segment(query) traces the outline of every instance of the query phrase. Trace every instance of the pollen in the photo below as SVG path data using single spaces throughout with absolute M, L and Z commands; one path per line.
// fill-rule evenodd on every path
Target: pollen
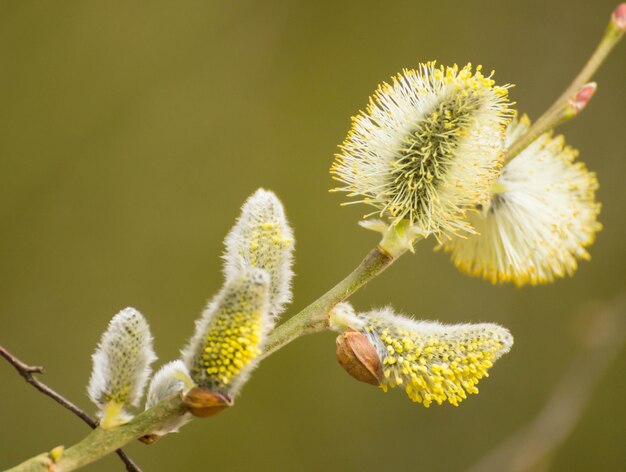
M 205 346 L 202 358 L 202 366 L 208 375 L 215 377 L 214 382 L 218 388 L 226 388 L 236 376 L 240 373 L 241 369 L 260 354 L 259 343 L 261 336 L 262 323 L 259 316 L 255 317 L 253 313 L 246 312 L 246 306 L 242 306 L 240 311 L 234 312 L 227 318 L 217 319 L 214 323 L 205 340 Z
M 497 359 L 509 350 L 513 342 L 512 336 L 505 328 L 491 323 L 473 324 L 445 325 L 434 322 L 416 321 L 394 314 L 389 308 L 358 315 L 366 323 L 363 331 L 377 350 L 383 366 L 381 388 L 385 391 L 399 387 L 403 389 L 411 400 L 429 407 L 433 402 L 440 405 L 446 402 L 456 406 L 470 395 L 478 393 L 477 385 L 481 379 L 489 376 L 488 371 Z
M 583 163 L 576 161 L 577 151 L 566 145 L 563 137 L 544 133 L 503 168 L 501 175 L 492 187 L 490 201 L 467 217 L 478 232 L 465 238 L 453 238 L 443 244 L 444 249 L 451 253 L 454 264 L 461 270 L 471 275 L 482 277 L 494 283 L 512 282 L 519 286 L 545 283 L 575 273 L 579 260 L 586 260 L 590 257 L 586 247 L 592 244 L 601 225 L 597 220 L 601 205 L 594 199 L 598 184 L 595 173 L 588 171 Z M 529 119 L 524 116 L 509 127 L 505 145 L 509 145 L 531 125 Z
M 350 197 L 361 197 L 360 201 L 377 209 L 365 217 L 377 214 L 388 219 L 394 225 L 405 219 L 425 233 L 438 235 L 472 230 L 465 220 L 466 210 L 487 199 L 489 187 L 498 174 L 501 154 L 499 146 L 510 116 L 507 99 L 508 86 L 496 86 L 492 79 L 483 75 L 480 66 L 473 71 L 470 63 L 465 68 L 437 66 L 433 63 L 420 64 L 419 70 L 406 70 L 392 78 L 391 83 L 383 83 L 373 95 L 366 110 L 353 119 L 353 125 L 331 169 L 331 175 L 346 185 L 335 190 L 347 192 Z
M 269 277 L 266 271 L 259 269 L 251 269 L 225 285 L 224 289 L 210 304 L 197 326 L 196 334 L 183 354 L 184 361 L 190 371 L 191 378 L 200 387 L 230 396 L 234 395 L 247 378 L 250 372 L 256 365 L 256 361 L 262 350 L 269 319 Z

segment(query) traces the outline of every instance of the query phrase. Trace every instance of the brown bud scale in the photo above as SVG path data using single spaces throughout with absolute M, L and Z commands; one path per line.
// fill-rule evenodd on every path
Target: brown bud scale
M 192 415 L 199 417 L 208 417 L 216 415 L 225 409 L 233 405 L 233 400 L 222 394 L 198 387 L 193 387 L 183 398 L 183 402 L 187 407 Z
M 377 386 L 380 385 L 382 378 L 382 365 L 376 349 L 364 334 L 353 330 L 349 330 L 338 336 L 336 342 L 336 353 L 338 361 L 347 373 L 357 380 L 368 384 Z
M 160 437 L 158 434 L 148 434 L 138 438 L 138 440 L 144 444 L 149 445 L 150 445 L 156 442 Z

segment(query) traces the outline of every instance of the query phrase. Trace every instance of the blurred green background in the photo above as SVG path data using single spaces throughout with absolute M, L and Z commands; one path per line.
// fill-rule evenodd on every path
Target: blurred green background
M 220 287 L 222 241 L 246 197 L 261 185 L 281 196 L 296 234 L 295 299 L 290 312 L 298 311 L 350 271 L 378 239 L 355 225 L 365 207 L 339 208 L 342 196 L 330 194 L 328 168 L 355 115 L 379 82 L 420 61 L 435 59 L 444 64 L 473 62 L 495 70 L 498 83 L 515 83 L 511 98 L 535 119 L 566 86 L 598 41 L 615 4 L 613 0 L 493 1 L 274 1 L 64 2 L 0 1 L 0 342 L 27 362 L 46 365 L 45 381 L 91 412 L 85 389 L 90 373 L 90 356 L 110 317 L 129 304 L 143 312 L 151 323 L 161 363 L 176 358 L 206 300 Z M 517 340 L 513 351 L 496 365 L 480 390 L 459 407 L 424 407 L 410 402 L 402 392 L 384 393 L 348 378 L 334 359 L 334 335 L 327 333 L 300 339 L 264 362 L 237 401 L 237 407 L 213 419 L 197 421 L 150 447 L 132 443 L 126 450 L 147 471 L 186 470 L 421 470 L 454 471 L 467 468 L 537 413 L 578 347 L 572 322 L 589 303 L 614 297 L 626 283 L 626 146 L 626 44 L 621 44 L 597 76 L 599 91 L 581 117 L 561 128 L 588 166 L 599 174 L 604 229 L 574 278 L 537 288 L 496 287 L 458 273 L 444 254 L 431 252 L 432 241 L 420 244 L 416 255 L 404 258 L 352 299 L 358 309 L 392 303 L 399 311 L 445 322 L 494 321 L 509 327 Z M 88 427 L 30 387 L 4 362 L 0 362 L 0 469 L 60 444 L 70 445 L 83 437 Z M 576 430 L 555 456 L 555 471 L 626 470 L 625 356 L 623 351 L 594 394 Z M 114 455 L 86 469 L 94 471 L 123 470 Z

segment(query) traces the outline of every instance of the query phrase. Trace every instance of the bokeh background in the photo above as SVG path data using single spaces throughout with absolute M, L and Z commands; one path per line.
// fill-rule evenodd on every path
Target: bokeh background
M 329 166 L 350 125 L 350 117 L 363 107 L 377 84 L 402 69 L 433 58 L 444 64 L 473 62 L 495 70 L 497 82 L 517 84 L 510 94 L 535 119 L 568 83 L 595 46 L 615 5 L 614 0 L 488 1 L 281 1 L 271 2 L 237 1 L 66 2 L 1 1 L 0 11 L 0 342 L 27 362 L 46 365 L 45 381 L 91 412 L 85 389 L 90 373 L 90 356 L 109 319 L 127 304 L 139 308 L 151 322 L 161 363 L 176 358 L 206 300 L 219 288 L 221 243 L 246 197 L 260 186 L 274 190 L 283 200 L 296 234 L 295 299 L 290 312 L 298 311 L 350 271 L 378 239 L 355 224 L 366 208 L 339 208 L 342 196 L 330 193 Z M 333 334 L 325 333 L 298 340 L 262 363 L 233 409 L 210 420 L 196 421 L 151 447 L 132 443 L 126 450 L 145 470 L 304 471 L 335 470 L 464 470 L 537 413 L 579 347 L 574 321 L 590 303 L 611 299 L 626 286 L 626 146 L 626 44 L 621 44 L 597 76 L 600 90 L 583 116 L 561 128 L 600 181 L 603 230 L 591 250 L 593 262 L 582 264 L 575 277 L 537 288 L 496 287 L 458 273 L 444 254 L 432 252 L 433 242 L 420 243 L 416 256 L 405 257 L 352 299 L 358 309 L 391 303 L 402 312 L 447 322 L 494 321 L 509 327 L 517 339 L 513 351 L 496 365 L 480 392 L 458 407 L 424 407 L 410 403 L 402 392 L 384 393 L 350 379 L 335 362 Z M 24 383 L 8 364 L 0 361 L 0 470 L 59 444 L 71 445 L 87 433 L 86 425 Z M 578 426 L 555 456 L 554 471 L 626 470 L 625 356 L 623 351 L 598 386 Z M 94 471 L 123 470 L 114 455 L 86 469 Z

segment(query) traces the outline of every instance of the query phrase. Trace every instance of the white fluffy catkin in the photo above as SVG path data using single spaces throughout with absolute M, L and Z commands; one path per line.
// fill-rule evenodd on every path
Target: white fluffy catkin
M 165 398 L 180 392 L 184 392 L 193 386 L 188 370 L 184 363 L 180 360 L 175 360 L 168 363 L 161 367 L 151 380 L 148 391 L 145 409 L 149 409 Z M 161 424 L 156 428 L 150 431 L 149 434 L 160 436 L 170 433 L 176 432 L 192 418 L 188 412 L 184 414 L 171 419 Z
M 285 305 L 291 301 L 291 282 L 293 275 L 291 267 L 293 259 L 294 239 L 293 232 L 289 225 L 281 202 L 273 192 L 262 189 L 258 189 L 254 194 L 249 197 L 243 206 L 238 220 L 225 239 L 224 272 L 227 282 L 237 277 L 239 273 L 249 267 L 264 269 L 270 276 L 270 293 L 269 297 L 270 311 L 273 318 L 277 318 L 284 310 Z
M 152 345 L 152 338 L 147 321 L 136 309 L 128 307 L 121 311 L 112 318 L 107 329 L 103 334 L 99 344 L 93 356 L 93 368 L 88 387 L 88 394 L 90 398 L 98 407 L 97 415 L 101 420 L 102 427 L 106 428 L 129 421 L 133 417 L 124 410 L 128 406 L 138 406 L 151 371 L 150 365 L 156 358 Z

